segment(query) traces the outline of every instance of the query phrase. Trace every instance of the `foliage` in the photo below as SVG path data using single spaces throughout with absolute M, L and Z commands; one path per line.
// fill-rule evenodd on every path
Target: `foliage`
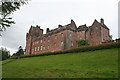
M 29 57 L 42 56 L 54 55 L 61 54 L 73 53 L 76 52 L 76 53 L 79 52 L 94 51 L 96 50 L 107 49 L 116 48 L 120 47 L 120 43 L 114 42 L 110 43 L 108 43 L 99 45 L 91 46 L 82 46 L 77 48 L 67 49 L 69 50 L 64 50 L 53 52 L 49 52 L 37 54 L 34 54 L 24 55 L 16 57 L 11 57 L 11 59 L 15 59 Z
M 114 40 L 111 38 L 114 36 L 110 35 L 110 40 Z
M 105 80 L 108 78 L 108 80 L 114 78 L 118 78 L 118 48 L 114 48 L 112 49 L 107 49 L 94 51 L 84 52 L 75 53 L 65 54 L 58 55 L 44 56 L 34 57 L 28 58 L 30 57 L 26 58 L 17 59 L 12 62 L 9 63 L 2 66 L 3 74 L 3 78 L 61 78 L 60 80 L 63 78 L 80 78 L 86 78 L 85 80 L 88 78 L 92 78 L 90 80 L 94 80 L 93 78 L 97 78 L 99 79 L 95 79 L 96 80 L 100 80 L 104 78 L 105 78 Z M 82 79 L 83 80 L 85 79 Z
M 11 1 L 4 2 L 6 1 L 2 0 L 0 6 L 0 31 L 6 30 L 7 27 L 10 27 L 10 25 L 15 23 L 14 20 L 13 22 L 11 17 L 9 17 L 10 15 L 11 14 L 18 9 L 20 9 L 20 5 L 21 6 L 27 3 L 28 2 L 22 1 L 24 0 L 16 1 L 17 2 L 13 1 L 9 2 Z
M 24 52 L 21 46 L 19 46 L 19 48 L 17 52 L 12 55 L 13 56 L 17 56 L 24 55 Z
M 79 40 L 78 43 L 78 47 L 82 46 L 89 45 L 88 41 L 86 40 Z
M 2 56 L 2 60 L 6 60 L 6 59 L 10 58 L 10 52 L 5 48 L 1 47 L 0 50 L 0 55 Z

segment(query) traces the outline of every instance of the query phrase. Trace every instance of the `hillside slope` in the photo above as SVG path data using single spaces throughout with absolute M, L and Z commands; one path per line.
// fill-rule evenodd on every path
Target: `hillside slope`
M 48 77 L 55 78 L 117 78 L 118 76 L 118 49 L 116 48 L 112 49 L 109 49 L 93 51 L 77 53 L 62 54 L 58 55 L 43 56 L 37 57 L 24 58 L 18 59 L 15 60 L 10 63 L 6 64 L 2 66 L 3 72 L 3 78 L 50 78 Z

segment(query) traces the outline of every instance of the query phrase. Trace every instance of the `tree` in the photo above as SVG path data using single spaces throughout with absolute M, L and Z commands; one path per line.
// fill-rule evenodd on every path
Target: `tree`
M 5 2 L 5 0 L 2 0 L 0 4 L 0 31 L 2 31 L 6 30 L 6 28 L 11 26 L 11 24 L 15 24 L 14 20 L 13 22 L 12 19 L 10 16 L 9 18 L 10 14 L 11 14 L 18 9 L 20 9 L 20 5 L 21 6 L 27 3 L 27 1 L 20 0 L 16 2 L 12 1 L 14 2 Z
M 6 60 L 6 59 L 10 58 L 10 51 L 9 51 L 5 48 L 1 47 L 0 50 L 0 55 L 2 56 L 2 60 Z
M 19 46 L 18 51 L 11 56 L 17 56 L 24 55 L 24 50 L 23 52 L 22 46 Z
M 114 36 L 110 35 L 110 40 L 114 40 L 111 38 Z
M 78 47 L 82 46 L 89 45 L 88 41 L 86 40 L 79 40 L 78 43 Z

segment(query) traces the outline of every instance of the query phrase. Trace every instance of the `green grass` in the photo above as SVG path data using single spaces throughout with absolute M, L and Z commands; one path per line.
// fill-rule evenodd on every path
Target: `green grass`
M 15 59 L 6 59 L 8 60 L 3 60 L 2 63 L 3 64 L 13 60 Z
M 10 63 L 3 65 L 2 69 L 3 71 L 3 78 L 118 78 L 118 49 L 116 48 L 112 49 L 109 49 L 93 51 L 77 53 L 73 53 L 65 54 L 55 55 L 45 56 L 35 57 L 25 58 L 17 59 L 14 61 Z

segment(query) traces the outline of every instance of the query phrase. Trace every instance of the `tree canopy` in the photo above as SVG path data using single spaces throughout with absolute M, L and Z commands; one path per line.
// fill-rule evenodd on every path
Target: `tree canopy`
M 10 51 L 9 51 L 5 48 L 1 47 L 0 50 L 0 56 L 2 56 L 2 59 L 0 61 L 2 60 L 6 60 L 6 59 L 10 58 Z
M 22 47 L 23 46 L 19 46 L 18 51 L 11 56 L 17 56 L 24 55 L 24 51 Z
M 14 2 L 10 1 L 12 2 L 6 2 L 3 0 L 0 2 L 0 31 L 2 31 L 6 30 L 6 28 L 11 26 L 11 24 L 15 24 L 15 21 L 12 20 L 12 17 L 10 17 L 10 13 L 11 14 L 15 11 L 19 9 L 20 9 L 21 6 L 27 3 L 27 1 L 19 0 L 16 2 L 12 1 Z

